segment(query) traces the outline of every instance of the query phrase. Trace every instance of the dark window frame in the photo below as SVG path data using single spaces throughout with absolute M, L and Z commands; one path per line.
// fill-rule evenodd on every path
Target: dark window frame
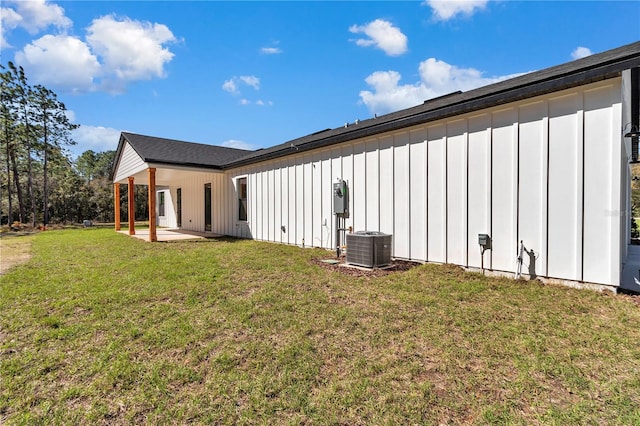
M 204 232 L 212 232 L 212 221 L 213 217 L 212 206 L 212 185 L 210 182 L 204 184 Z
M 158 195 L 158 214 L 160 217 L 164 217 L 166 212 L 165 207 L 165 193 L 164 191 L 160 191 Z
M 180 228 L 182 227 L 182 188 L 180 187 L 181 188 L 177 188 L 176 195 L 176 202 L 177 210 L 176 215 L 177 227 Z
M 238 212 L 238 221 L 244 222 L 248 222 L 248 210 L 247 206 L 248 194 L 248 187 L 247 176 L 237 178 L 238 207 L 237 214 Z

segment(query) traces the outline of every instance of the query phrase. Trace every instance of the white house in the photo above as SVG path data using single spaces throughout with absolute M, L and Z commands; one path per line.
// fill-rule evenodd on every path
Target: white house
M 125 133 L 121 135 L 112 177 L 116 190 L 116 212 L 119 217 L 119 189 L 121 183 L 150 185 L 151 237 L 153 241 L 156 225 L 282 243 L 333 249 L 337 246 L 332 184 L 343 179 L 348 187 L 348 214 L 343 227 L 392 234 L 394 258 L 444 263 L 516 274 L 518 253 L 523 245 L 523 274 L 571 284 L 615 289 L 621 286 L 640 290 L 634 247 L 630 247 L 630 162 L 636 160 L 632 145 L 637 148 L 636 132 L 640 119 L 640 42 L 470 91 L 454 93 L 405 110 L 308 135 L 267 149 L 246 151 Z M 490 248 L 481 257 L 478 234 L 490 235 Z

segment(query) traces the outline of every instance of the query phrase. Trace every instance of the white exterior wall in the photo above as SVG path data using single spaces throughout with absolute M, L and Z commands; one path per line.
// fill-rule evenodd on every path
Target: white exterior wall
M 231 223 L 231 216 L 226 204 L 233 201 L 229 187 L 229 181 L 223 173 L 202 172 L 186 174 L 181 178 L 173 181 L 165 198 L 165 217 L 164 224 L 159 221 L 157 225 L 173 227 L 177 226 L 177 189 L 182 188 L 182 224 L 181 229 L 201 232 L 205 230 L 204 217 L 204 187 L 206 183 L 211 183 L 212 213 L 212 233 L 219 234 L 231 234 L 228 230 Z M 232 235 L 238 235 L 235 231 Z
M 492 163 L 491 148 L 491 114 L 485 113 L 480 115 L 472 116 L 467 119 L 468 127 L 467 145 L 468 149 L 468 167 L 467 204 L 469 209 L 467 238 L 469 266 L 479 268 L 483 265 L 477 239 L 477 233 L 492 235 L 491 208 L 491 167 Z M 485 267 L 490 267 L 491 249 L 485 255 Z
M 492 249 L 485 253 L 484 267 L 514 273 L 520 240 L 526 247 L 523 272 L 545 277 L 617 286 L 620 280 L 621 248 L 626 245 L 627 224 L 621 214 L 628 204 L 627 189 L 621 190 L 621 177 L 627 156 L 621 146 L 621 79 L 613 79 L 464 115 L 303 153 L 292 152 L 286 157 L 218 173 L 205 173 L 170 186 L 174 206 L 176 188 L 183 187 L 183 229 L 204 230 L 203 186 L 212 182 L 212 232 L 274 242 L 334 249 L 335 243 L 332 185 L 339 177 L 348 182 L 350 213 L 345 227 L 393 234 L 393 256 L 412 260 L 451 263 L 467 267 L 481 267 L 477 235 L 484 232 L 492 237 Z M 248 221 L 239 223 L 236 185 L 238 177 L 248 177 Z
M 127 141 L 123 148 L 118 166 L 117 173 L 114 177 L 114 182 L 125 180 L 130 176 L 133 176 L 143 170 L 147 169 L 148 165 L 140 157 Z

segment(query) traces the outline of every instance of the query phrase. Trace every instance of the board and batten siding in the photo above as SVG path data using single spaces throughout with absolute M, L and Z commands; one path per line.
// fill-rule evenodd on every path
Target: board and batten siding
M 143 170 L 147 169 L 148 165 L 143 160 L 131 146 L 127 141 L 124 146 L 117 169 L 117 173 L 114 177 L 114 181 L 126 180 L 129 176 L 133 176 Z
M 172 212 L 167 212 L 167 226 L 173 227 L 177 226 L 177 189 L 180 188 L 182 192 L 182 224 L 181 229 L 200 232 L 205 230 L 204 216 L 204 192 L 205 184 L 211 184 L 211 197 L 212 227 L 211 232 L 215 234 L 229 234 L 227 221 L 231 220 L 225 204 L 229 196 L 228 180 L 223 173 L 208 172 L 190 173 L 171 182 L 169 194 L 165 199 L 166 209 L 173 208 Z
M 520 240 L 525 246 L 523 273 L 545 277 L 617 286 L 620 278 L 620 247 L 628 226 L 620 206 L 628 205 L 627 191 L 620 191 L 621 176 L 627 166 L 621 136 L 621 84 L 619 78 L 604 81 L 442 120 L 299 154 L 294 151 L 286 157 L 226 171 L 224 176 L 216 173 L 214 202 L 226 207 L 214 214 L 214 230 L 228 235 L 282 243 L 335 249 L 332 185 L 339 177 L 349 183 L 349 215 L 345 225 L 356 231 L 379 231 L 393 235 L 393 256 L 411 260 L 448 263 L 478 268 L 482 265 L 477 234 L 486 233 L 491 236 L 492 248 L 484 254 L 484 267 L 496 271 L 515 272 Z M 248 221 L 238 222 L 237 180 L 246 176 L 248 184 Z M 195 188 L 199 189 L 210 177 L 201 177 Z M 183 200 L 191 198 L 183 185 Z M 204 206 L 196 204 L 192 207 L 199 213 Z M 183 210 L 183 225 L 190 220 Z

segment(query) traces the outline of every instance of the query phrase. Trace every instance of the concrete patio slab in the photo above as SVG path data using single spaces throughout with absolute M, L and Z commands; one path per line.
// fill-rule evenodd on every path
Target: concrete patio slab
M 196 232 L 177 229 L 163 229 L 156 229 L 157 242 L 165 242 L 185 240 L 197 240 L 211 238 L 221 237 L 221 235 L 212 233 Z M 149 229 L 136 229 L 136 234 L 131 236 L 148 242 L 149 236 Z M 117 232 L 128 235 L 128 230 L 121 230 Z

